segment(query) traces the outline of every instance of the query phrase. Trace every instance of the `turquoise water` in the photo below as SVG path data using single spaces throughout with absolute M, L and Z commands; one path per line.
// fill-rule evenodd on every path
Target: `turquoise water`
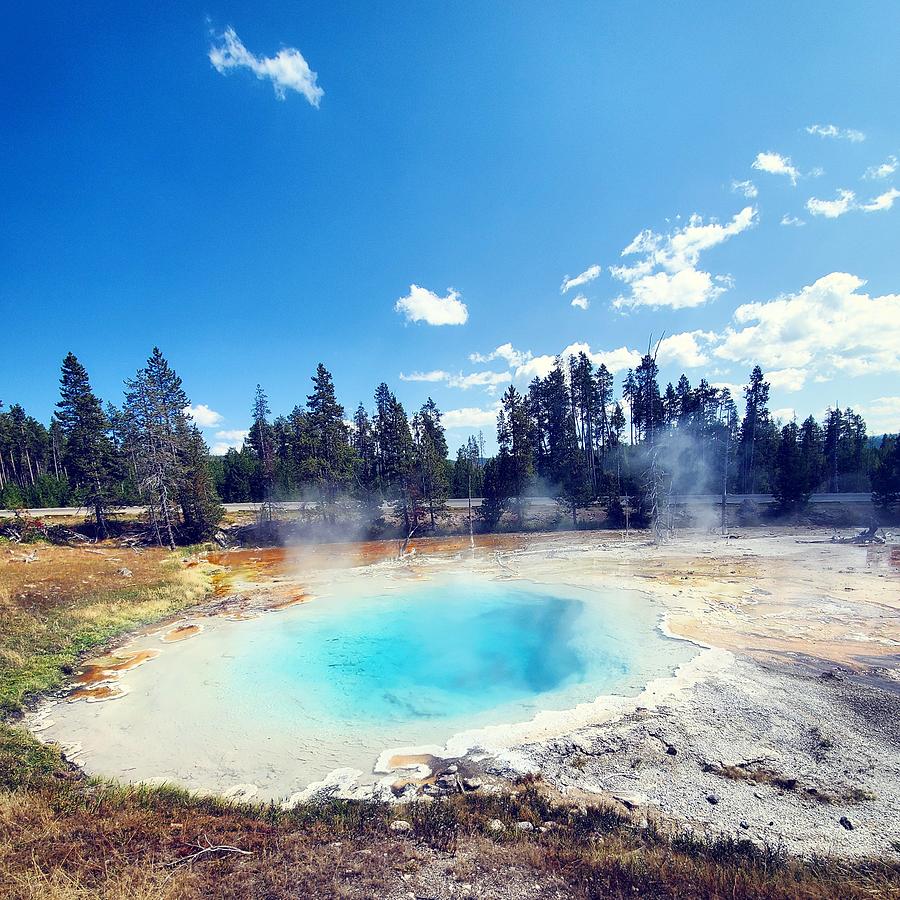
M 566 709 L 604 693 L 638 691 L 650 677 L 669 671 L 693 653 L 687 644 L 667 639 L 655 628 L 659 612 L 638 593 L 589 591 L 521 582 L 464 579 L 350 599 L 324 598 L 262 621 L 251 635 L 244 634 L 227 666 L 227 690 L 248 716 L 272 722 L 302 718 L 324 725 L 395 732 L 401 741 L 450 736 L 452 731 L 488 723 L 508 723 L 525 720 L 541 709 Z
M 385 749 L 444 745 L 453 735 L 485 726 L 527 722 L 542 710 L 567 710 L 605 694 L 635 695 L 653 678 L 671 673 L 697 651 L 692 645 L 665 637 L 657 628 L 659 609 L 643 593 L 602 588 L 589 590 L 512 580 L 467 577 L 406 584 L 372 579 L 372 593 L 335 587 L 333 594 L 249 621 L 212 620 L 197 638 L 166 646 L 161 657 L 127 673 L 128 696 L 109 704 L 64 704 L 54 711 L 58 737 L 88 745 L 87 770 L 134 780 L 163 777 L 195 788 L 223 790 L 234 784 L 257 784 L 260 797 L 283 797 L 343 766 L 370 773 L 377 758 Z
M 619 645 L 610 631 L 597 633 L 587 642 L 581 633 L 590 612 L 583 601 L 502 583 L 468 581 L 427 587 L 405 593 L 367 597 L 348 603 L 316 602 L 298 609 L 282 624 L 273 620 L 264 637 L 265 653 L 260 653 L 257 641 L 245 646 L 229 667 L 236 696 L 252 684 L 253 693 L 280 697 L 286 704 L 280 712 L 291 714 L 291 700 L 319 716 L 363 723 L 404 723 L 437 718 L 455 718 L 525 701 L 604 675 L 619 675 L 628 671 L 627 649 Z

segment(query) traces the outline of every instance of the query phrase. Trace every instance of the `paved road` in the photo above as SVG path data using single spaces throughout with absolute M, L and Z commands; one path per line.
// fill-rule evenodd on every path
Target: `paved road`
M 833 503 L 871 503 L 871 495 L 867 493 L 824 493 L 811 495 L 811 504 Z M 695 495 L 673 496 L 673 502 L 685 505 L 721 505 L 721 495 L 709 494 L 703 495 Z M 34 515 L 61 517 L 74 517 L 87 515 L 85 508 L 66 507 L 29 510 Z M 738 505 L 746 499 L 761 505 L 774 503 L 773 495 L 761 494 L 731 494 L 726 499 L 727 505 Z M 276 505 L 281 510 L 299 510 L 316 506 L 315 502 L 297 501 L 286 501 Z M 231 503 L 223 505 L 227 512 L 253 512 L 259 505 L 252 503 Z M 527 504 L 533 506 L 552 506 L 556 502 L 554 498 L 546 497 L 528 498 Z M 452 509 L 467 509 L 468 499 L 454 499 L 447 500 L 447 506 Z M 120 508 L 117 512 L 125 514 L 137 515 L 144 511 L 144 507 L 131 506 Z M 0 519 L 15 516 L 14 510 L 0 510 Z M 475 508 L 481 506 L 482 498 L 473 498 L 472 503 Z

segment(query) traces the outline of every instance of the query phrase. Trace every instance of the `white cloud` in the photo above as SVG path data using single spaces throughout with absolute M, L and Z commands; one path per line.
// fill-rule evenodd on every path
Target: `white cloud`
M 399 380 L 406 382 L 440 382 L 445 381 L 451 377 L 449 373 L 442 370 L 431 370 L 433 371 L 423 372 L 415 371 L 408 374 L 399 373 Z
M 730 393 L 733 399 L 737 400 L 743 397 L 744 385 L 731 382 L 719 381 L 717 382 L 712 382 L 712 386 L 721 390 L 727 389 Z
M 534 357 L 516 369 L 514 374 L 517 381 L 529 381 L 536 377 L 543 378 L 551 371 L 555 363 L 555 355 L 545 355 Z
M 589 308 L 589 301 L 583 294 L 579 294 L 571 300 L 571 306 L 579 309 L 586 310 Z
M 812 215 L 835 219 L 853 209 L 855 204 L 855 192 L 845 189 L 839 189 L 837 197 L 833 200 L 824 200 L 816 198 L 808 198 L 806 208 Z
M 860 206 L 861 209 L 867 212 L 886 210 L 891 209 L 896 199 L 900 197 L 900 189 L 892 188 L 876 197 L 868 203 Z
M 774 389 L 780 389 L 789 392 L 795 392 L 801 390 L 804 386 L 807 378 L 807 374 L 803 369 L 789 367 L 784 369 L 770 371 L 766 373 L 766 379 Z
M 796 412 L 794 407 L 784 407 L 772 411 L 771 416 L 773 420 L 780 420 L 786 424 L 796 418 Z
M 208 428 L 213 427 L 219 424 L 223 421 L 223 416 L 204 404 L 186 406 L 183 411 L 185 415 L 190 416 L 199 427 L 203 428 Z
M 497 407 L 495 406 L 487 409 L 470 407 L 448 410 L 442 414 L 442 424 L 447 428 L 489 428 L 496 425 Z
M 866 282 L 851 274 L 834 271 L 794 294 L 783 295 L 771 301 L 743 304 L 734 313 L 734 324 L 726 329 L 713 353 L 718 358 L 749 365 L 758 363 L 768 370 L 804 370 L 807 376 L 830 378 L 838 374 L 855 375 L 900 372 L 900 294 L 873 297 L 860 291 Z M 781 373 L 787 384 L 797 377 Z
M 565 276 L 561 286 L 561 293 L 565 293 L 572 288 L 581 286 L 594 280 L 600 275 L 601 271 L 600 265 L 594 264 L 580 274 L 574 277 Z
M 779 224 L 785 226 L 802 227 L 806 224 L 805 220 L 789 214 L 784 214 Z
M 396 311 L 405 315 L 407 321 L 414 322 L 423 321 L 430 325 L 463 325 L 468 319 L 468 311 L 466 306 L 459 298 L 459 293 L 449 287 L 447 296 L 442 297 L 424 288 L 412 284 L 408 295 L 397 300 L 394 307 Z
M 875 399 L 861 409 L 867 420 L 869 434 L 887 433 L 892 434 L 900 433 L 900 396 L 886 396 Z
M 509 384 L 512 380 L 512 375 L 509 371 L 503 372 L 482 371 L 464 375 L 460 373 L 456 375 L 451 375 L 447 380 L 448 386 L 465 390 L 474 387 L 484 387 L 490 392 L 495 391 L 500 384 Z
M 235 442 L 236 446 L 240 446 L 249 435 L 249 430 L 245 429 L 232 429 L 230 430 L 221 430 L 216 432 L 215 437 L 220 440 Z
M 752 181 L 748 180 L 739 181 L 733 180 L 731 184 L 732 192 L 741 194 L 748 199 L 752 199 L 758 197 L 758 189 Z
M 576 342 L 565 347 L 559 354 L 565 364 L 568 358 L 583 352 L 590 358 L 594 365 L 604 364 L 610 372 L 614 374 L 620 371 L 637 366 L 640 362 L 641 354 L 624 346 L 613 350 L 605 351 L 593 351 L 588 343 Z M 535 377 L 546 377 L 555 365 L 556 354 L 545 354 L 531 359 L 516 369 L 515 374 L 516 379 L 529 381 Z
M 704 365 L 709 362 L 709 356 L 703 347 L 716 339 L 716 333 L 697 330 L 673 335 L 662 340 L 659 345 L 657 360 L 660 366 L 673 364 L 686 368 L 692 368 Z
M 890 155 L 884 163 L 876 166 L 869 167 L 864 174 L 863 178 L 871 180 L 885 178 L 893 174 L 898 169 L 898 161 L 896 156 Z
M 724 225 L 714 220 L 704 223 L 699 215 L 692 215 L 685 226 L 666 235 L 658 234 L 649 229 L 639 233 L 622 252 L 622 256 L 642 254 L 643 258 L 632 266 L 618 266 L 609 268 L 613 277 L 629 285 L 630 293 L 616 298 L 612 303 L 616 308 L 642 306 L 681 308 L 695 307 L 715 299 L 731 286 L 731 277 L 722 275 L 716 276 L 696 268 L 701 253 L 752 227 L 757 222 L 757 212 L 752 206 L 746 206 Z
M 508 342 L 499 346 L 494 350 L 487 354 L 473 353 L 469 355 L 469 360 L 474 363 L 488 363 L 498 359 L 504 359 L 510 367 L 516 367 L 520 366 L 532 358 L 533 354 L 529 351 L 520 351 L 515 349 L 511 343 Z
M 823 137 L 830 137 L 840 139 L 845 139 L 855 143 L 864 141 L 866 137 L 864 133 L 858 130 L 850 129 L 843 129 L 833 124 L 823 125 L 819 124 L 815 124 L 806 127 L 807 133 Z
M 210 48 L 208 56 L 215 69 L 221 74 L 226 74 L 230 69 L 247 68 L 262 80 L 268 79 L 272 82 L 276 96 L 281 100 L 285 99 L 287 90 L 293 90 L 303 95 L 313 107 L 318 108 L 325 91 L 317 84 L 317 74 L 312 71 L 300 51 L 294 48 L 282 48 L 274 57 L 259 57 L 248 51 L 232 27 L 228 27 Z
M 795 185 L 800 174 L 789 158 L 777 153 L 771 152 L 759 152 L 752 164 L 752 168 L 771 174 L 779 174 L 788 176 L 793 184 Z
M 467 390 L 473 387 L 484 387 L 490 392 L 494 392 L 499 384 L 509 384 L 512 380 L 512 375 L 509 371 L 503 372 L 482 371 L 466 374 L 460 373 L 454 374 L 441 370 L 434 370 L 425 372 L 400 373 L 399 380 L 407 382 L 446 383 L 449 387 Z

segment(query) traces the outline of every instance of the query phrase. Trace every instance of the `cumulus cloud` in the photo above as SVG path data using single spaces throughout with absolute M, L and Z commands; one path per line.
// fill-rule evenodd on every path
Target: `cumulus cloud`
M 832 124 L 823 125 L 818 124 L 806 126 L 807 133 L 823 137 L 842 139 L 848 140 L 852 142 L 861 142 L 865 140 L 866 136 L 863 132 L 853 129 L 844 129 Z
M 790 422 L 796 418 L 796 412 L 794 407 L 784 407 L 782 408 L 776 409 L 771 412 L 771 416 L 773 420 L 779 420 L 784 423 Z
M 716 333 L 698 330 L 673 335 L 663 339 L 660 343 L 657 354 L 657 362 L 662 366 L 670 364 L 675 364 L 685 368 L 693 368 L 707 364 L 710 358 L 707 352 L 708 345 L 717 338 Z
M 836 218 L 852 210 L 855 204 L 855 192 L 845 189 L 839 189 L 837 197 L 832 200 L 824 200 L 816 198 L 808 198 L 806 205 L 807 210 L 814 216 L 823 216 L 827 218 Z
M 769 151 L 758 153 L 752 164 L 752 168 L 764 172 L 771 174 L 785 175 L 789 177 L 792 184 L 796 185 L 800 173 L 792 163 L 790 158 L 777 153 Z
M 586 310 L 589 308 L 589 301 L 583 294 L 578 294 L 573 298 L 571 302 L 571 306 L 579 309 Z
M 483 387 L 490 392 L 495 391 L 500 384 L 509 384 L 512 380 L 511 372 L 501 372 L 483 371 L 466 374 L 451 375 L 447 380 L 448 386 L 465 390 L 474 387 Z
M 900 396 L 885 396 L 874 399 L 860 410 L 866 417 L 869 427 L 869 432 L 874 434 L 883 433 L 895 434 L 900 433 Z
M 441 370 L 434 370 L 426 372 L 417 371 L 407 374 L 400 372 L 399 377 L 400 381 L 411 382 L 445 383 L 450 387 L 466 390 L 473 387 L 483 387 L 490 392 L 494 392 L 498 385 L 512 382 L 512 375 L 509 371 L 503 372 L 484 371 L 465 374 L 461 373 L 455 374 Z
M 780 389 L 789 392 L 795 392 L 801 390 L 805 385 L 807 374 L 803 369 L 789 367 L 784 369 L 770 371 L 766 373 L 766 379 L 774 389 Z
M 748 180 L 733 180 L 731 184 L 732 192 L 740 194 L 749 199 L 757 198 L 758 194 L 758 189 L 752 181 Z
M 890 155 L 885 162 L 879 165 L 870 167 L 865 171 L 863 178 L 870 180 L 886 178 L 894 174 L 898 167 L 898 161 L 896 156 Z
M 399 373 L 399 380 L 407 382 L 441 382 L 446 380 L 450 377 L 449 373 L 442 370 L 432 370 L 427 372 L 414 371 L 408 374 Z
M 239 447 L 249 435 L 249 430 L 245 429 L 232 429 L 230 430 L 220 430 L 216 432 L 215 437 L 220 440 L 234 442 Z
M 414 322 L 422 321 L 430 325 L 463 325 L 468 319 L 468 311 L 466 305 L 459 298 L 459 293 L 451 288 L 445 297 L 441 297 L 426 288 L 411 284 L 409 294 L 397 300 L 395 304 L 395 311 L 404 315 L 407 321 Z
M 497 414 L 498 410 L 497 405 L 489 408 L 468 407 L 448 410 L 442 414 L 442 423 L 447 429 L 458 428 L 491 428 L 496 425 Z
M 186 416 L 190 416 L 199 427 L 203 428 L 208 428 L 213 427 L 219 424 L 223 421 L 223 416 L 204 404 L 186 406 L 183 411 Z
M 778 370 L 785 387 L 796 383 L 799 377 L 792 370 L 803 370 L 807 376 L 830 378 L 838 374 L 855 375 L 900 372 L 900 295 L 892 294 L 874 297 L 862 291 L 865 281 L 850 273 L 832 272 L 795 293 L 783 295 L 771 301 L 745 304 L 735 310 L 732 326 L 727 327 L 713 353 L 718 358 L 747 365 L 758 363 L 767 369 Z
M 600 265 L 594 264 L 589 267 L 582 273 L 574 277 L 565 276 L 561 286 L 561 293 L 565 293 L 572 288 L 578 287 L 588 283 L 594 280 L 600 275 L 601 271 Z
M 636 366 L 640 363 L 641 354 L 624 346 L 613 350 L 593 351 L 588 343 L 576 342 L 565 347 L 559 354 L 565 364 L 569 357 L 577 355 L 581 352 L 585 353 L 595 365 L 604 364 L 612 374 Z M 548 354 L 533 357 L 515 370 L 516 381 L 529 381 L 535 377 L 546 377 L 555 365 L 556 354 Z
M 805 220 L 789 214 L 784 214 L 779 224 L 786 226 L 801 227 L 806 224 Z
M 533 357 L 531 351 L 522 351 L 515 349 L 511 343 L 507 342 L 499 346 L 494 350 L 487 354 L 473 353 L 469 355 L 469 360 L 474 363 L 488 363 L 498 359 L 504 359 L 510 367 L 519 367 Z
M 643 306 L 657 307 L 666 306 L 676 309 L 695 307 L 715 299 L 732 285 L 728 275 L 713 275 L 696 267 L 701 253 L 752 227 L 757 220 L 756 209 L 748 205 L 724 225 L 715 220 L 704 223 L 699 215 L 690 216 L 687 225 L 663 236 L 648 229 L 638 234 L 622 252 L 622 256 L 641 255 L 641 259 L 632 266 L 623 265 L 609 268 L 612 276 L 628 285 L 631 291 L 616 298 L 612 303 L 617 308 Z
M 271 80 L 277 99 L 285 100 L 288 89 L 303 95 L 312 106 L 319 107 L 324 91 L 317 83 L 317 74 L 312 71 L 300 51 L 294 48 L 282 48 L 274 57 L 259 57 L 250 52 L 241 41 L 233 28 L 229 27 L 211 45 L 208 55 L 213 66 L 221 74 L 227 74 L 228 70 L 246 68 L 262 80 Z
M 891 209 L 896 199 L 900 197 L 900 189 L 893 188 L 872 199 L 869 203 L 863 204 L 859 207 L 866 212 L 871 212 Z

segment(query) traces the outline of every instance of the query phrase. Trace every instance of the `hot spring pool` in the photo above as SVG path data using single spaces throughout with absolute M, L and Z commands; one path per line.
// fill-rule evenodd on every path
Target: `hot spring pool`
M 60 704 L 53 712 L 52 739 L 82 743 L 87 771 L 133 780 L 170 779 L 194 788 L 223 789 L 242 782 L 258 785 L 261 796 L 280 797 L 297 790 L 337 768 L 352 767 L 369 774 L 379 754 L 389 748 L 444 744 L 452 735 L 488 725 L 525 722 L 541 710 L 566 710 L 604 694 L 636 694 L 652 678 L 670 673 L 697 652 L 691 644 L 665 637 L 657 627 L 660 610 L 641 592 L 602 589 L 588 590 L 511 580 L 472 578 L 431 581 L 415 586 L 382 585 L 369 593 L 343 592 L 245 622 L 214 619 L 199 637 L 165 647 L 161 657 L 127 673 L 123 680 L 130 692 L 124 699 L 98 704 Z

